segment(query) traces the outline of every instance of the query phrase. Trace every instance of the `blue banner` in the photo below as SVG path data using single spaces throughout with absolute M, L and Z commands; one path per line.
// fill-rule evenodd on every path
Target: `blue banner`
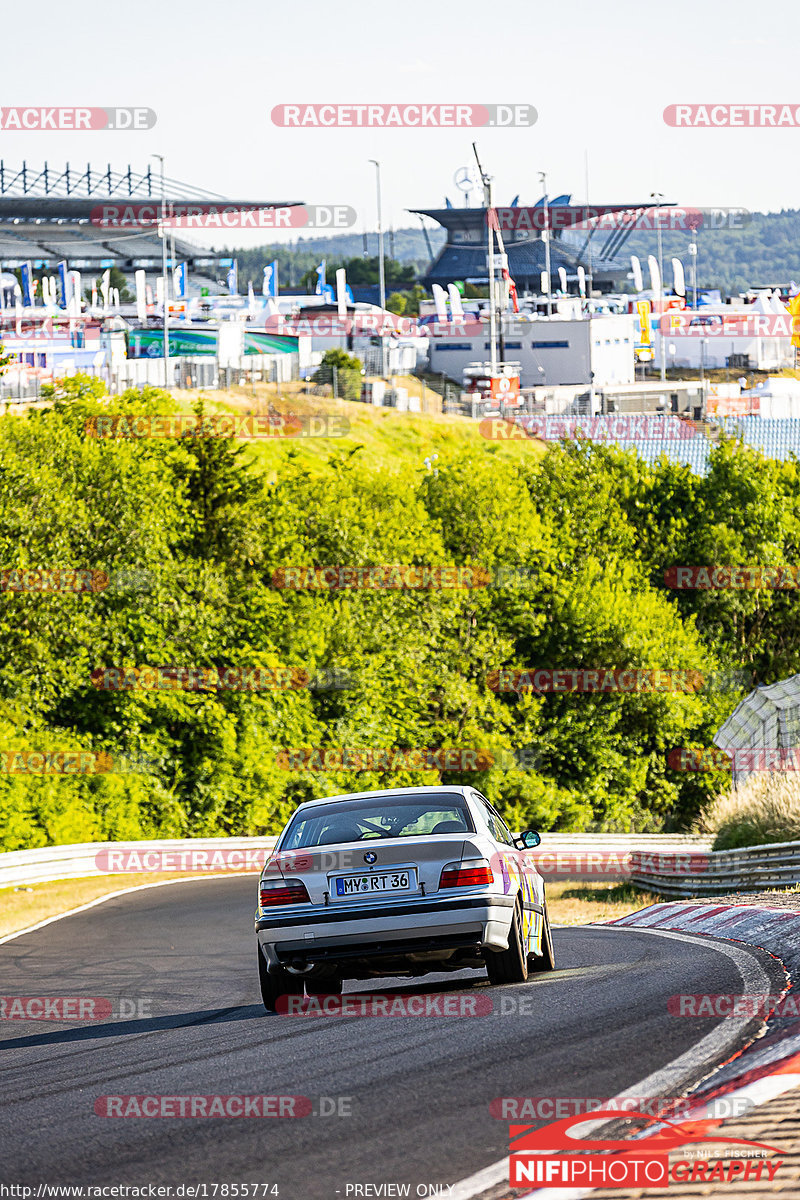
M 63 260 L 58 263 L 58 270 L 61 294 L 61 307 L 66 309 L 68 305 L 70 296 L 69 297 L 68 268 L 67 260 Z
M 227 275 L 227 284 L 230 295 L 238 295 L 238 260 L 233 259 Z
M 263 274 L 262 295 L 266 297 L 278 297 L 277 285 L 278 265 L 277 259 L 263 268 Z
M 32 267 L 30 261 L 23 264 L 20 268 L 22 297 L 24 306 L 29 307 L 33 305 L 32 278 Z
M 187 285 L 187 265 L 184 261 L 175 268 L 173 275 L 175 299 L 183 299 L 186 297 Z
M 325 295 L 326 279 L 326 261 L 324 258 L 316 270 L 317 277 L 316 294 L 319 295 Z

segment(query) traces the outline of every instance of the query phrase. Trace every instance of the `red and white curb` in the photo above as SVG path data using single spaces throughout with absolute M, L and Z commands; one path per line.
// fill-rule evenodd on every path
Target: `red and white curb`
M 749 905 L 661 903 L 603 924 L 651 930 L 662 933 L 703 935 L 760 948 L 784 961 L 800 958 L 800 911 Z M 690 1126 L 696 1133 L 698 1120 L 709 1132 L 726 1124 L 726 1118 L 708 1119 L 708 1102 L 723 1097 L 732 1102 L 732 1111 L 739 1111 L 746 1105 L 759 1106 L 800 1085 L 800 1024 L 799 1020 L 773 1034 L 755 1041 L 731 1061 L 715 1071 L 705 1087 L 693 1093 L 689 1099 L 698 1105 L 669 1123 L 674 1127 Z M 453 1186 L 449 1200 L 469 1200 L 500 1184 L 498 1162 Z M 518 1200 L 574 1200 L 591 1194 L 597 1188 L 559 1188 L 547 1187 L 524 1193 L 514 1192 Z M 635 1140 L 645 1140 L 664 1125 L 654 1125 Z M 650 1091 L 640 1084 L 631 1089 L 632 1093 L 649 1095 Z M 508 1160 L 501 1160 L 506 1165 L 502 1179 L 508 1180 Z
M 782 959 L 800 951 L 800 911 L 742 905 L 669 903 L 656 905 L 607 923 L 611 925 L 688 933 L 717 937 L 758 947 Z M 725 1124 L 725 1119 L 710 1120 L 705 1115 L 709 1101 L 721 1097 L 758 1106 L 800 1085 L 800 1020 L 774 1035 L 754 1042 L 739 1056 L 714 1076 L 707 1089 L 693 1093 L 690 1099 L 698 1102 L 696 1109 L 690 1109 L 675 1126 L 690 1125 L 702 1118 L 704 1127 L 710 1131 Z M 571 1200 L 591 1194 L 596 1189 L 546 1188 L 519 1195 L 518 1200 L 540 1197 L 550 1200 Z M 654 1125 L 641 1140 L 664 1127 Z

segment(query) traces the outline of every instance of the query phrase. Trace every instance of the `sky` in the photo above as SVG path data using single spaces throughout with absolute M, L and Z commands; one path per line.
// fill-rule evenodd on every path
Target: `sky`
M 535 0 L 508 0 L 499 8 L 478 0 L 436 5 L 307 1 L 291 4 L 165 0 L 76 8 L 60 0 L 41 0 L 34 6 L 4 7 L 3 106 L 143 106 L 157 114 L 155 128 L 138 131 L 0 131 L 0 156 L 8 166 L 75 163 L 142 169 L 164 154 L 168 176 L 238 200 L 296 199 L 308 204 L 348 205 L 357 211 L 355 231 L 376 228 L 375 170 L 369 159 L 381 161 L 384 228 L 417 225 L 406 209 L 464 203 L 453 175 L 473 162 L 473 139 L 494 182 L 496 204 L 534 203 L 540 195 L 539 172 L 546 171 L 550 196 L 566 192 L 585 202 L 587 157 L 590 203 L 643 202 L 655 191 L 678 204 L 772 210 L 800 207 L 800 128 L 669 128 L 662 114 L 667 104 L 775 103 L 800 108 L 800 81 L 796 56 L 800 9 L 786 0 L 759 7 L 736 0 L 718 6 L 675 0 L 669 5 L 644 5 L 638 0 L 574 0 L 546 6 Z M 530 128 L 424 129 L 286 129 L 272 123 L 274 105 L 323 103 L 530 103 L 539 115 Z M 220 239 L 192 233 L 192 242 L 248 245 L 286 238 L 244 233 Z

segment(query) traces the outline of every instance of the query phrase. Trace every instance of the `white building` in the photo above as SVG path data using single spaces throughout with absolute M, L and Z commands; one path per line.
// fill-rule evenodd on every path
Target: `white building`
M 673 328 L 661 338 L 656 331 L 653 337 L 656 367 L 660 367 L 662 346 L 667 367 L 678 369 L 720 369 L 730 365 L 733 369 L 777 370 L 794 365 L 794 353 L 791 343 L 792 319 L 778 298 L 761 292 L 753 304 L 739 304 L 704 306 L 696 310 L 675 310 L 668 316 Z
M 523 314 L 503 314 L 504 358 L 508 361 L 520 362 L 521 387 L 576 385 L 603 387 L 634 382 L 634 317 L 628 314 L 573 318 L 556 315 L 549 318 Z M 462 330 L 455 324 L 429 325 L 430 338 L 429 361 L 431 371 L 460 382 L 464 367 L 476 361 L 488 361 L 490 352 L 488 321 L 469 321 Z

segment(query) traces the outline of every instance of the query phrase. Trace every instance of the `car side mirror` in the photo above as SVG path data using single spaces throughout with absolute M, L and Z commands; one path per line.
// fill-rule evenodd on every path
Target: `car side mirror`
M 530 849 L 539 845 L 541 841 L 541 837 L 538 831 L 534 830 L 526 830 L 521 833 L 518 840 L 521 844 L 520 848 L 526 849 Z

